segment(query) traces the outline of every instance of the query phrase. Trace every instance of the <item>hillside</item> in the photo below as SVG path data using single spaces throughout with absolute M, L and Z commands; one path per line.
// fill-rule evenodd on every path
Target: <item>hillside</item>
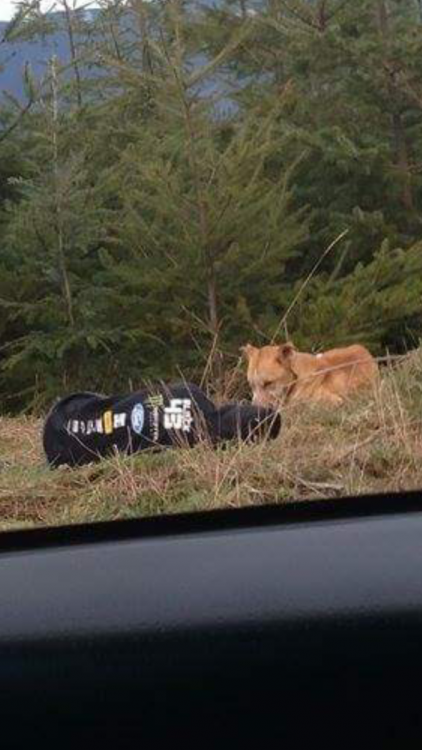
M 46 75 L 49 62 L 55 55 L 62 66 L 66 66 L 71 60 L 71 53 L 69 39 L 60 13 L 50 13 L 51 23 L 62 29 L 44 36 L 38 35 L 32 40 L 19 39 L 11 42 L 5 41 L 0 45 L 0 99 L 4 91 L 20 99 L 24 97 L 23 74 L 28 65 L 35 80 L 40 80 Z M 224 83 L 220 78 L 210 78 L 199 87 L 200 93 L 204 96 L 213 96 L 218 94 L 220 98 L 220 111 L 224 112 L 233 108 L 233 104 L 229 95 L 230 89 L 230 79 L 226 71 Z M 133 20 L 129 14 L 121 19 L 121 26 L 127 38 L 136 37 L 134 33 Z M 94 10 L 84 14 L 84 28 L 86 34 L 90 34 L 98 12 Z M 201 54 L 195 56 L 191 62 L 196 66 L 204 65 L 207 61 L 206 57 Z M 75 35 L 75 40 L 77 45 L 81 44 L 82 48 L 86 47 L 88 37 Z M 195 5 L 203 7 L 218 5 L 218 1 L 202 0 Z M 0 40 L 2 40 L 8 24 L 0 20 Z M 89 75 L 99 75 L 98 67 L 94 71 L 90 66 Z M 81 71 L 84 76 L 88 74 L 88 69 L 81 64 Z M 63 77 L 71 77 L 70 71 Z M 222 96 L 223 92 L 227 92 L 227 96 Z M 107 39 L 107 31 L 103 30 Z M 91 45 L 95 44 L 92 38 Z
M 0 419 L 1 472 L 0 477 L 0 528 L 4 530 L 50 525 L 59 525 L 271 503 L 283 504 L 295 500 L 317 500 L 322 498 L 420 488 L 422 484 L 422 351 L 418 350 L 409 355 L 401 365 L 384 369 L 380 392 L 376 396 L 360 397 L 344 409 L 330 410 L 296 408 L 284 412 L 284 426 L 279 438 L 272 444 L 250 447 L 235 445 L 228 451 L 212 451 L 204 445 L 194 450 L 170 451 L 162 454 L 119 457 L 80 469 L 63 468 L 54 472 L 46 468 L 41 445 L 42 421 L 26 418 Z
M 45 73 L 49 59 L 54 55 L 64 62 L 69 61 L 69 43 L 64 33 L 58 33 L 51 36 L 31 41 L 22 41 L 11 43 L 4 43 L 0 48 L 0 92 L 6 91 L 19 98 L 23 95 L 22 76 L 26 65 L 30 65 L 35 77 L 42 77 Z M 5 22 L 0 22 L 0 39 L 2 39 L 7 26 Z
M 5 91 L 19 98 L 23 95 L 22 75 L 26 65 L 30 66 L 35 78 L 41 78 L 45 73 L 49 61 L 54 54 L 64 65 L 69 62 L 71 56 L 68 36 L 64 30 L 55 32 L 42 37 L 38 37 L 30 41 L 22 39 L 11 42 L 5 42 L 0 45 L 0 94 Z M 94 9 L 83 12 L 79 11 L 78 16 L 83 17 L 85 28 L 89 28 L 98 15 L 98 11 Z M 211 7 L 218 6 L 220 0 L 201 0 L 193 5 L 197 7 Z M 52 23 L 58 26 L 64 26 L 61 18 L 63 14 L 59 13 L 50 13 L 49 17 Z M 2 40 L 8 23 L 0 20 L 0 40 Z M 129 13 L 127 17 L 122 23 L 130 30 L 132 26 L 132 20 Z M 75 40 L 78 44 L 78 36 Z

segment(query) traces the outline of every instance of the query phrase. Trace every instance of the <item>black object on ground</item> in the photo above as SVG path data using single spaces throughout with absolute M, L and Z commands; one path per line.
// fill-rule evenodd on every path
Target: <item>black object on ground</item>
M 145 388 L 126 396 L 106 396 L 89 392 L 75 393 L 57 402 L 48 415 L 44 426 L 43 443 L 48 462 L 54 467 L 66 464 L 72 466 L 87 464 L 116 452 L 133 453 L 148 449 L 160 449 L 164 447 L 192 447 L 204 439 L 214 445 L 235 439 L 250 441 L 278 437 L 281 425 L 281 417 L 276 411 L 247 404 L 230 403 L 218 408 L 196 385 L 189 383 L 178 383 L 169 385 L 162 384 Z

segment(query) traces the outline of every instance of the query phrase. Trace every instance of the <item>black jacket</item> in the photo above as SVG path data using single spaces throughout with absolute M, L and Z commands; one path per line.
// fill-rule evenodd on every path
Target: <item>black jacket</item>
M 237 438 L 244 440 L 253 440 L 265 437 L 274 438 L 279 434 L 281 423 L 280 417 L 274 410 L 259 408 L 249 404 L 228 404 L 218 408 L 205 395 L 200 388 L 190 383 L 180 383 L 167 386 L 159 385 L 148 387 L 126 396 L 105 396 L 88 392 L 73 394 L 57 402 L 48 415 L 44 426 L 43 443 L 48 462 L 55 467 L 64 464 L 72 466 L 86 464 L 117 452 L 132 453 L 147 449 L 180 446 L 192 447 L 201 440 L 208 440 L 212 445 Z

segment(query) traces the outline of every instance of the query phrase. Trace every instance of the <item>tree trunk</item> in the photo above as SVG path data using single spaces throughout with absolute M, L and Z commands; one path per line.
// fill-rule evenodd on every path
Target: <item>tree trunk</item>
M 246 0 L 239 0 L 240 7 L 241 11 L 242 18 L 244 19 L 247 17 L 247 13 Z
M 326 30 L 327 22 L 327 15 L 326 10 L 327 0 L 320 0 L 317 10 L 317 19 L 319 31 L 323 32 Z
M 212 250 L 209 245 L 210 239 L 208 214 L 206 202 L 201 183 L 201 167 L 197 154 L 195 129 L 192 117 L 192 108 L 183 84 L 183 45 L 180 22 L 183 11 L 177 0 L 174 6 L 175 14 L 175 30 L 177 54 L 177 67 L 174 67 L 174 76 L 179 89 L 184 118 L 187 141 L 187 152 L 196 198 L 196 207 L 198 218 L 200 243 L 205 266 L 205 271 L 208 282 L 208 314 L 210 330 L 214 338 L 218 336 L 219 328 L 217 293 L 217 283 L 215 271 L 215 264 Z
M 217 287 L 215 274 L 213 268 L 211 268 L 209 273 L 208 284 L 208 297 L 209 317 L 210 329 L 214 336 L 217 336 L 219 331 L 218 305 L 217 296 Z
M 387 83 L 387 88 L 392 105 L 393 111 L 391 115 L 392 131 L 394 145 L 396 157 L 396 165 L 402 183 L 401 200 L 403 206 L 407 211 L 412 212 L 414 208 L 411 179 L 409 152 L 405 131 L 402 114 L 400 110 L 397 94 L 398 87 L 397 80 L 397 73 L 394 69 L 392 60 L 391 49 L 391 30 L 390 26 L 387 0 L 378 0 L 377 7 L 378 25 L 380 34 L 383 39 L 386 53 L 385 64 Z
M 82 97 L 82 87 L 81 78 L 77 56 L 77 52 L 74 34 L 72 12 L 68 4 L 68 0 L 62 0 L 66 18 L 67 32 L 69 40 L 69 44 L 70 48 L 72 65 L 74 70 L 76 83 L 76 91 L 78 106 L 81 110 L 83 104 Z
M 73 301 L 70 282 L 67 268 L 64 244 L 64 233 L 62 215 L 62 203 L 60 187 L 59 170 L 58 127 L 58 86 L 57 77 L 56 58 L 53 57 L 50 64 L 51 76 L 53 110 L 52 137 L 53 151 L 55 215 L 56 219 L 57 239 L 57 254 L 58 266 L 62 284 L 62 291 L 66 307 L 68 320 L 71 327 L 74 327 L 75 323 L 73 308 Z
M 408 149 L 404 131 L 403 120 L 400 113 L 394 113 L 392 116 L 392 123 L 395 142 L 395 146 L 397 157 L 397 166 L 403 183 L 402 188 L 401 197 L 402 203 L 405 209 L 410 212 L 414 210 L 412 190 L 410 180 L 410 170 Z

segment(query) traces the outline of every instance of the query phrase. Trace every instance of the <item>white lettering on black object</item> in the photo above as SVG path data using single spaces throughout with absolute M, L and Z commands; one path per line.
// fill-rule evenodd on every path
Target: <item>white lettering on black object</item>
M 150 422 L 152 431 L 152 440 L 155 444 L 159 442 L 160 430 L 160 408 L 162 408 L 164 404 L 164 399 L 162 394 L 158 394 L 149 396 L 146 402 L 147 407 L 151 410 L 151 418 Z
M 88 435 L 93 434 L 91 433 L 95 432 L 95 425 L 94 420 L 88 420 L 87 424 L 86 433 Z
M 73 419 L 68 421 L 66 428 L 68 433 L 77 434 L 79 433 L 88 435 L 95 434 L 103 434 L 104 431 L 102 418 L 89 420 L 86 423 L 82 420 L 77 420 Z M 113 416 L 113 429 L 118 429 L 126 426 L 127 417 L 126 413 L 118 413 Z
M 126 423 L 126 417 L 127 417 L 126 413 L 118 413 L 114 415 L 113 421 L 113 425 L 114 429 L 125 427 Z
M 155 406 L 152 410 L 152 416 L 153 434 L 152 436 L 153 442 L 158 443 L 159 441 L 159 408 Z
M 172 399 L 169 406 L 164 409 L 164 428 L 168 430 L 180 430 L 184 432 L 190 432 L 193 420 L 191 411 L 192 403 L 190 399 Z

